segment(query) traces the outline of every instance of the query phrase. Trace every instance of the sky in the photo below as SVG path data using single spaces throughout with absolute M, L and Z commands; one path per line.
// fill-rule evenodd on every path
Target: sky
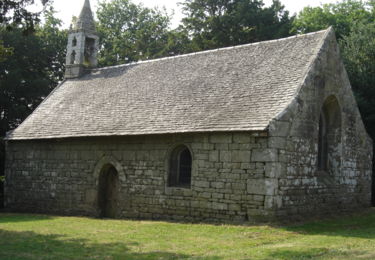
M 54 0 L 53 7 L 58 12 L 56 16 L 64 22 L 64 28 L 68 28 L 71 20 L 72 16 L 78 16 L 85 0 Z M 180 21 L 183 16 L 181 9 L 177 3 L 184 0 L 131 0 L 136 3 L 141 3 L 147 7 L 166 7 L 168 13 L 174 13 L 171 27 L 176 28 Z M 287 10 L 289 10 L 291 14 L 297 13 L 301 10 L 306 6 L 318 6 L 322 4 L 329 3 L 334 3 L 338 0 L 281 0 L 282 4 L 284 4 Z M 94 13 L 96 10 L 98 0 L 90 0 L 93 11 Z M 270 5 L 272 2 L 272 0 L 263 0 L 266 5 Z

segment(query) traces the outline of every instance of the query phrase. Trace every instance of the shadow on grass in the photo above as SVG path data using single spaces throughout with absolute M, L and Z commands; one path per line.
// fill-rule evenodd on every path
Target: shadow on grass
M 85 239 L 70 239 L 65 236 L 53 234 L 49 235 L 43 235 L 32 232 L 19 232 L 3 230 L 0 229 L 0 259 L 10 259 L 14 260 L 21 259 L 95 259 L 118 259 L 141 260 L 167 260 L 171 259 L 220 260 L 220 257 L 206 257 L 194 256 L 169 252 L 153 251 L 155 252 L 133 252 L 129 247 L 136 247 L 135 251 L 143 247 L 136 242 L 126 243 L 94 243 Z
M 0 216 L 0 224 L 9 223 L 26 222 L 35 221 L 50 220 L 55 219 L 53 218 L 55 217 L 46 215 L 26 214 L 19 214 L 5 213 L 1 213 Z
M 314 221 L 299 225 L 293 225 L 282 228 L 288 231 L 296 232 L 300 234 L 315 235 L 337 236 L 348 237 L 356 237 L 370 239 L 375 239 L 375 210 L 374 208 L 367 211 L 357 214 L 351 216 L 337 217 L 327 220 Z

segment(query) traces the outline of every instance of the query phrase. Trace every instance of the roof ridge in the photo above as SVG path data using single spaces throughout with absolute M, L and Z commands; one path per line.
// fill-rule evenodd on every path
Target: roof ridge
M 214 49 L 195 52 L 184 54 L 173 56 L 164 57 L 155 59 L 146 60 L 142 60 L 134 62 L 123 64 L 91 69 L 92 72 L 102 71 L 105 70 L 130 66 L 146 63 L 156 62 L 165 60 L 174 59 L 191 56 L 203 54 L 210 53 L 232 49 L 241 48 L 257 45 L 275 42 L 283 41 L 288 40 L 293 38 L 297 38 L 309 36 L 325 32 L 323 39 L 324 38 L 325 38 L 328 32 L 332 30 L 331 26 L 327 29 L 309 33 L 303 34 L 298 34 L 291 36 L 283 38 L 263 41 L 245 44 L 238 45 L 227 47 L 218 48 Z

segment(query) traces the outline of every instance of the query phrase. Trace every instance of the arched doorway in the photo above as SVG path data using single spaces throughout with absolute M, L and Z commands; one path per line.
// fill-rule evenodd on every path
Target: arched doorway
M 102 167 L 99 176 L 98 199 L 98 204 L 100 212 L 100 217 L 113 218 L 117 217 L 119 188 L 119 176 L 117 171 L 115 167 L 111 164 L 107 164 Z

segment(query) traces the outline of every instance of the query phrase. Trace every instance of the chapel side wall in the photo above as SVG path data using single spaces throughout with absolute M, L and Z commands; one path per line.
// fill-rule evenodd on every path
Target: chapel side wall
M 11 210 L 18 211 L 98 216 L 97 198 L 98 176 L 94 176 L 99 162 L 109 161 L 118 163 L 117 168 L 121 167 L 120 180 L 119 217 L 158 219 L 240 221 L 251 220 L 267 213 L 267 202 L 270 198 L 265 187 L 265 175 L 266 163 L 264 158 L 271 158 L 266 149 L 267 138 L 251 133 L 214 133 L 210 134 L 193 134 L 99 138 L 29 141 L 8 141 L 6 155 L 6 207 Z M 193 157 L 191 189 L 166 187 L 167 173 L 167 156 L 176 144 L 185 144 L 191 149 Z
M 319 55 L 298 96 L 285 113 L 271 123 L 269 146 L 278 146 L 279 156 L 278 189 L 275 204 L 277 215 L 302 215 L 335 212 L 356 208 L 370 207 L 371 187 L 371 181 L 372 141 L 368 136 L 362 122 L 345 69 L 341 61 L 337 44 L 333 35 L 329 35 Z M 327 97 L 333 95 L 337 98 L 342 112 L 341 116 L 341 145 L 337 145 L 334 156 L 336 157 L 339 166 L 330 173 L 318 171 L 317 166 L 319 117 L 322 106 Z

